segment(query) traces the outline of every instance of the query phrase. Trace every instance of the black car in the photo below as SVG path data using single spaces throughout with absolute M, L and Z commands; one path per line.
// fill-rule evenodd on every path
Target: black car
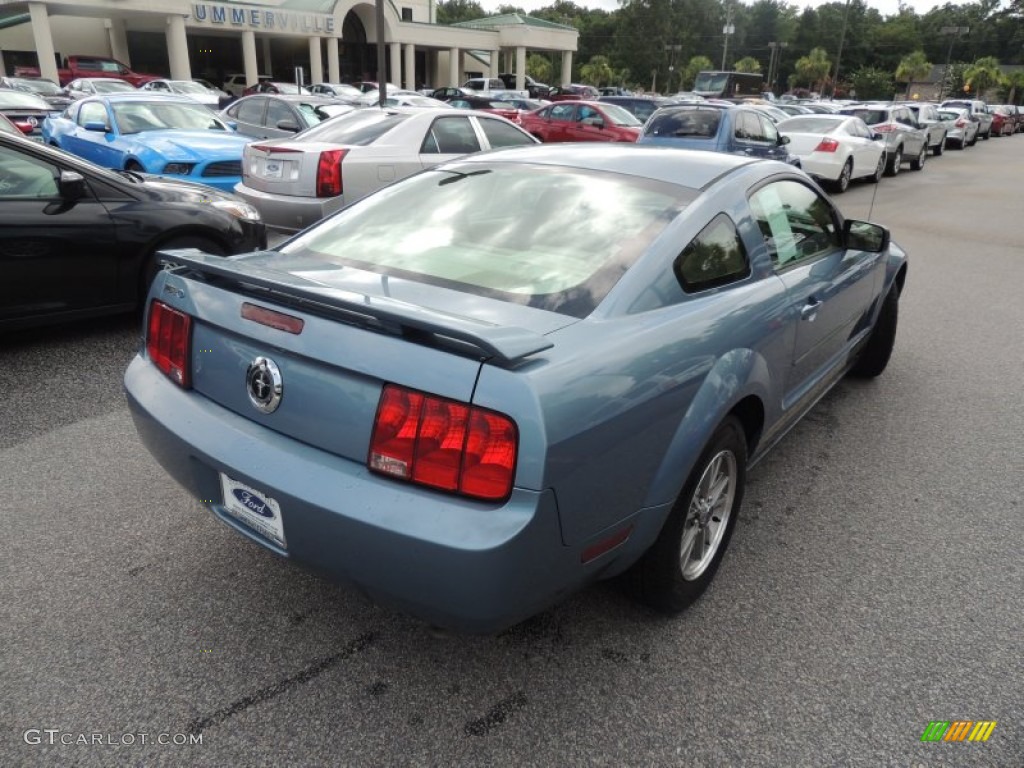
M 626 96 L 622 95 L 602 95 L 598 101 L 620 105 L 644 123 L 658 108 L 679 103 L 669 98 L 633 95 Z
M 40 97 L 34 94 L 19 90 L 0 89 L 0 112 L 12 122 L 27 136 L 36 141 L 42 141 L 42 123 L 51 114 L 57 112 Z
M 72 101 L 57 84 L 44 78 L 16 77 L 0 77 L 0 88 L 12 89 L 32 93 L 40 97 L 53 109 L 63 111 Z
M 197 184 L 146 176 L 131 171 L 111 172 L 58 150 L 4 132 L 0 135 L 0 330 L 55 323 L 90 316 L 128 311 L 138 306 L 159 266 L 157 254 L 160 250 L 192 247 L 220 255 L 248 252 L 266 247 L 266 229 L 255 210 L 231 195 Z

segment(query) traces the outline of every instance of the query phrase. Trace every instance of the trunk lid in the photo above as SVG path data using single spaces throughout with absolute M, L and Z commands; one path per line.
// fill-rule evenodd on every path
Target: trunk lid
M 159 274 L 153 296 L 193 316 L 191 357 L 193 390 L 231 411 L 312 446 L 360 463 L 365 462 L 380 393 L 384 383 L 394 383 L 467 403 L 471 402 L 481 364 L 488 360 L 510 366 L 551 346 L 541 333 L 574 322 L 573 318 L 469 295 L 459 302 L 455 291 L 348 270 L 344 276 L 329 274 L 317 280 L 311 265 L 279 254 L 232 259 L 215 258 L 193 250 L 167 253 L 166 260 L 186 268 Z M 258 358 L 270 359 L 280 371 L 281 401 L 273 412 L 262 412 L 251 399 L 248 371 Z M 291 333 L 242 316 L 245 306 L 266 309 L 303 321 L 300 333 Z
M 243 151 L 242 174 L 243 182 L 247 187 L 265 193 L 304 197 L 316 197 L 317 170 L 322 151 L 348 149 L 342 145 L 320 142 L 303 142 L 291 140 L 259 141 L 248 144 Z

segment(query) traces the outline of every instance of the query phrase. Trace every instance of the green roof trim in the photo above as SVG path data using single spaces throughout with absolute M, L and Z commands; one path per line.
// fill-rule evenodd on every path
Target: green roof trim
M 0 18 L 0 30 L 20 25 L 29 21 L 31 17 L 29 13 L 22 13 L 20 14 L 16 14 L 2 18 Z
M 450 26 L 483 29 L 491 29 L 504 26 L 526 26 L 540 28 L 575 31 L 574 27 L 557 23 L 531 16 L 513 13 L 485 17 L 478 19 L 455 23 Z

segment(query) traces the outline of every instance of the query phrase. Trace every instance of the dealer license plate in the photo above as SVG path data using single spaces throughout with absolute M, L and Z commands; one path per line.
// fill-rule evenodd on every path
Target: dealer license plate
M 283 163 L 280 161 L 266 161 L 264 169 L 264 174 L 266 178 L 278 179 L 282 177 L 283 169 Z
M 220 478 L 223 494 L 225 511 L 281 548 L 286 548 L 286 543 L 280 507 L 277 501 L 269 496 L 221 473 Z

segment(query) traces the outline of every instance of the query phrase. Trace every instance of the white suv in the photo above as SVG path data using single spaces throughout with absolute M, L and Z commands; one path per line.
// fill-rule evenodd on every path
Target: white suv
M 246 77 L 244 73 L 235 73 L 227 75 L 222 87 L 224 91 L 237 98 L 241 96 L 246 87 Z M 258 81 L 271 80 L 270 76 L 264 75 L 258 75 Z

